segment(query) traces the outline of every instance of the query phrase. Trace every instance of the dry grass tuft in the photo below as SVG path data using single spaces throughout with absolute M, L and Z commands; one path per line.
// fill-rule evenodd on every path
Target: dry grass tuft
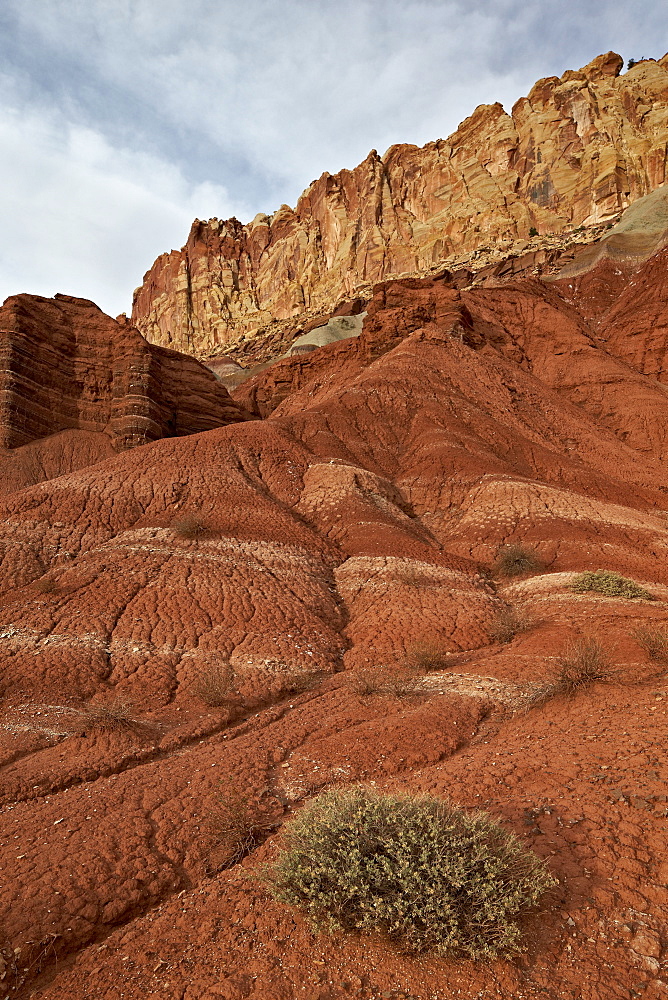
M 137 719 L 133 705 L 117 699 L 107 702 L 92 702 L 77 710 L 82 731 L 87 732 L 93 730 L 124 734 L 132 734 L 137 735 L 153 727 L 151 723 Z
M 207 533 L 208 529 L 202 519 L 192 514 L 187 514 L 173 520 L 170 526 L 175 535 L 180 538 L 187 540 L 195 540 L 202 537 Z
M 406 666 L 414 671 L 425 673 L 446 670 L 451 668 L 455 662 L 454 656 L 447 651 L 439 641 L 433 640 L 408 647 L 406 658 Z
M 536 624 L 536 620 L 523 610 L 511 605 L 507 605 L 499 610 L 487 629 L 490 638 L 496 642 L 509 643 L 518 635 L 531 630 Z
M 649 657 L 654 660 L 664 663 L 668 663 L 668 631 L 656 628 L 639 627 L 632 633 L 634 638 L 644 649 Z
M 257 846 L 266 830 L 265 826 L 258 822 L 254 814 L 249 797 L 238 790 L 234 784 L 230 783 L 222 786 L 217 796 L 215 805 L 207 820 L 207 825 L 213 840 L 213 847 L 209 856 L 210 872 L 220 871 L 235 865 Z
M 236 684 L 236 674 L 233 667 L 226 659 L 209 661 L 200 671 L 193 687 L 194 694 L 205 704 L 210 707 L 223 707 L 229 705 L 238 695 Z
M 384 666 L 380 667 L 367 667 L 356 671 L 350 675 L 349 684 L 354 693 L 362 697 L 381 695 L 404 698 L 414 694 L 417 689 L 420 678 L 416 671 L 407 666 Z
M 544 564 L 536 552 L 519 544 L 513 544 L 500 548 L 493 569 L 497 575 L 511 578 L 531 573 L 536 573 L 544 570 Z
M 531 706 L 542 704 L 557 695 L 575 696 L 596 682 L 610 680 L 614 672 L 610 652 L 596 637 L 585 637 L 574 641 L 567 646 L 565 651 L 557 660 L 556 669 L 552 677 L 547 680 L 543 686 L 539 688 L 531 700 Z

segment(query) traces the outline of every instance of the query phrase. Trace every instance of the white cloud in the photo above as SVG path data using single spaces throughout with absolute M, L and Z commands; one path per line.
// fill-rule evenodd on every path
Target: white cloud
M 3 236 L 0 252 L 0 299 L 23 291 L 50 296 L 59 291 L 91 298 L 111 314 L 130 310 L 132 290 L 158 254 L 183 244 L 193 218 L 233 214 L 235 207 L 243 214 L 244 206 L 234 206 L 223 187 L 209 183 L 190 185 L 176 167 L 156 157 L 140 152 L 111 146 L 104 136 L 92 129 L 71 125 L 46 112 L 0 109 L 0 214 Z
M 127 308 L 131 292 L 156 254 L 184 243 L 192 218 L 236 214 L 244 221 L 285 201 L 293 204 L 303 188 L 323 171 L 355 166 L 373 146 L 382 152 L 395 141 L 421 143 L 448 135 L 477 104 L 501 101 L 507 109 L 537 78 L 580 66 L 600 52 L 621 47 L 624 56 L 661 56 L 668 23 L 668 9 L 634 0 L 566 0 L 556 7 L 545 0 L 243 0 L 39 0 L 4 0 L 0 5 L 0 56 L 5 74 L 4 108 L 0 115 L 0 197 L 5 239 L 0 258 L 1 292 L 66 290 L 96 298 L 108 309 Z

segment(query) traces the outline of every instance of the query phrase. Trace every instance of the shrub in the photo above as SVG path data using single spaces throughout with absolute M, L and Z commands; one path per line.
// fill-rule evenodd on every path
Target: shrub
M 639 627 L 633 632 L 633 636 L 639 644 L 643 647 L 650 658 L 657 661 L 668 662 L 668 632 L 664 630 Z
M 501 547 L 498 553 L 494 568 L 498 574 L 507 577 L 514 577 L 533 572 L 539 572 L 544 568 L 544 564 L 535 552 L 518 544 Z
M 551 684 L 551 694 L 564 693 L 572 696 L 597 681 L 609 679 L 612 672 L 610 655 L 598 639 L 591 637 L 584 637 L 569 644 L 564 654 L 557 659 L 557 669 Z
M 204 535 L 207 531 L 207 527 L 201 519 L 190 513 L 172 521 L 170 526 L 176 536 L 188 540 L 195 540 Z
M 514 917 L 536 904 L 541 894 L 555 882 L 539 859 L 483 813 L 467 813 L 435 797 L 425 795 L 385 794 L 368 787 L 328 790 L 311 801 L 284 828 L 284 846 L 276 861 L 264 869 L 264 878 L 276 900 L 301 908 L 316 929 L 377 930 L 410 951 L 433 950 L 447 954 L 489 958 L 519 950 L 520 931 Z
M 409 646 L 406 657 L 406 665 L 413 670 L 424 673 L 449 669 L 453 664 L 453 657 L 444 649 L 442 644 L 437 641 L 433 641 Z
M 233 784 L 221 785 L 215 805 L 208 819 L 208 826 L 213 838 L 214 844 L 210 859 L 212 871 L 219 871 L 237 863 L 258 845 L 263 828 L 256 821 L 249 798 L 238 790 Z
M 539 235 L 537 228 L 532 226 L 529 230 L 529 237 L 535 237 Z
M 236 676 L 234 669 L 227 660 L 215 660 L 207 663 L 201 670 L 195 682 L 193 689 L 195 695 L 209 707 L 222 707 L 226 705 L 236 697 L 237 693 L 235 684 Z
M 628 599 L 635 599 L 654 600 L 653 595 L 634 581 L 614 571 L 602 570 L 588 571 L 579 574 L 570 585 L 570 589 L 578 593 L 591 591 L 614 597 L 620 597 Z
M 419 681 L 419 677 L 416 672 L 408 667 L 396 666 L 386 666 L 382 667 L 368 667 L 358 670 L 351 674 L 349 682 L 352 689 L 355 693 L 362 697 L 378 694 L 393 696 L 399 698 L 408 697 L 416 691 Z
M 137 734 L 151 727 L 151 724 L 136 718 L 134 706 L 129 703 L 115 699 L 109 702 L 92 702 L 77 710 L 81 729 L 84 733 L 90 730 L 100 730 L 109 732 Z
M 522 610 L 511 605 L 507 605 L 498 611 L 488 628 L 489 637 L 495 641 L 505 643 L 511 642 L 516 636 L 531 629 L 536 624 L 534 619 Z
M 32 587 L 38 592 L 44 594 L 58 593 L 60 591 L 60 587 L 56 580 L 51 577 L 43 577 L 33 582 Z

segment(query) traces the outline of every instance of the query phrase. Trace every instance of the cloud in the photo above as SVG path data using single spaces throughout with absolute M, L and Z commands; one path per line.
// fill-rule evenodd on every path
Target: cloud
M 52 296 L 57 291 L 90 297 L 111 314 L 129 310 L 132 290 L 158 254 L 183 243 L 193 218 L 246 212 L 243 205 L 234 205 L 223 187 L 209 182 L 190 185 L 176 166 L 153 155 L 112 145 L 95 129 L 71 125 L 46 111 L 5 108 L 0 111 L 0 214 L 3 236 L 0 252 L 0 298 L 23 291 Z
M 600 52 L 622 47 L 624 57 L 659 56 L 656 39 L 665 39 L 668 16 L 663 5 L 647 5 L 636 0 L 571 0 L 557 6 L 538 0 L 264 0 L 41 0 L 38 5 L 19 0 L 4 0 L 0 8 L 0 63 L 4 71 L 5 110 L 0 117 L 4 155 L 0 174 L 14 249 L 2 261 L 2 290 L 13 281 L 35 290 L 57 282 L 87 295 L 127 304 L 132 289 L 157 253 L 184 242 L 192 216 L 236 214 L 243 219 L 295 201 L 302 189 L 323 171 L 355 166 L 372 147 L 382 152 L 395 141 L 421 143 L 448 135 L 480 103 L 502 102 L 507 109 L 539 78 L 583 65 Z

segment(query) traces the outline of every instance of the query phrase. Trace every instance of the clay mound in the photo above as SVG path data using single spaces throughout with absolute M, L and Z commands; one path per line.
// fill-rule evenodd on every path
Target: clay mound
M 133 326 L 113 320 L 87 300 L 58 295 L 53 300 L 25 294 L 8 298 L 0 310 L 0 333 L 3 357 L 0 415 L 0 447 L 14 448 L 67 429 L 107 434 L 118 451 L 162 437 L 187 434 L 244 419 L 244 415 L 231 400 L 227 392 L 203 366 L 187 356 L 149 345 Z M 66 460 L 61 471 L 68 471 Z
M 665 454 L 666 388 L 650 372 L 661 367 L 661 336 L 649 361 L 636 367 L 620 332 L 637 300 L 641 340 L 652 345 L 651 324 L 667 309 L 666 249 L 620 279 L 606 305 L 615 335 L 601 336 L 590 296 L 609 261 L 571 283 L 516 279 L 501 287 L 457 289 L 447 277 L 381 283 L 374 291 L 359 335 L 256 371 L 237 393 L 258 418 L 193 435 L 154 441 L 21 490 L 0 501 L 0 783 L 2 864 L 11 875 L 2 894 L 0 956 L 16 995 L 62 1000 L 173 995 L 189 1000 L 283 1000 L 404 995 L 420 999 L 458 991 L 463 998 L 553 995 L 578 1000 L 628 996 L 632 990 L 658 1000 L 665 985 L 663 936 L 666 701 L 665 663 L 651 658 L 636 629 L 662 632 L 668 595 Z M 469 807 L 484 806 L 547 860 L 561 882 L 524 926 L 528 952 L 515 962 L 457 963 L 431 957 L 415 961 L 375 937 L 314 937 L 300 916 L 274 902 L 240 870 L 272 855 L 280 825 L 305 798 L 327 784 L 357 780 L 439 793 Z M 574 698 L 532 699 L 551 676 L 570 639 L 597 635 L 611 659 L 611 677 Z M 612 568 L 642 582 L 655 599 L 634 601 L 571 592 L 572 574 L 582 569 Z M 434 648 L 438 663 L 417 665 L 414 689 L 365 690 L 359 672 L 402 668 L 421 644 Z M 493 569 L 498 553 L 508 544 L 522 544 L 541 556 L 542 571 L 509 582 Z M 246 798 L 253 830 L 241 845 L 227 840 L 221 811 L 231 790 Z M 502 642 L 495 625 L 508 606 L 528 614 L 530 625 Z

